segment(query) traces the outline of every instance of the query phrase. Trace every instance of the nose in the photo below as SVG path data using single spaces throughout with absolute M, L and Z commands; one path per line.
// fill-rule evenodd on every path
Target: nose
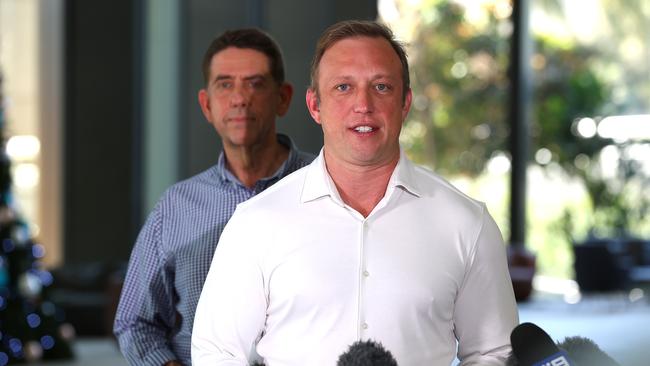
M 232 107 L 244 107 L 248 105 L 250 100 L 250 93 L 241 85 L 236 85 L 233 89 L 230 98 L 230 102 Z
M 372 99 L 371 92 L 365 89 L 361 89 L 356 92 L 355 99 L 354 111 L 358 113 L 373 113 L 373 103 Z

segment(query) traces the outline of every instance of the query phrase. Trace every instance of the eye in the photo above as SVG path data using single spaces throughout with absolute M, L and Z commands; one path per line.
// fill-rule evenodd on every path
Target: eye
M 375 89 L 376 87 L 376 90 L 381 92 L 388 91 L 390 88 L 390 86 L 386 84 L 382 83 L 378 83 L 380 84 L 376 84 Z
M 233 83 L 232 82 L 227 80 L 223 80 L 216 83 L 216 85 L 217 89 L 222 90 L 228 89 L 232 88 Z
M 249 80 L 249 86 L 254 89 L 258 89 L 263 87 L 265 84 L 265 80 L 261 78 L 254 78 Z
M 350 87 L 349 84 L 340 84 L 336 86 L 336 90 L 343 92 L 348 91 Z

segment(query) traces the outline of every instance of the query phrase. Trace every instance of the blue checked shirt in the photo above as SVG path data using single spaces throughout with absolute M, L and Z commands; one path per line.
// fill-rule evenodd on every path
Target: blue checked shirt
M 252 189 L 247 188 L 225 168 L 225 159 L 222 152 L 216 165 L 198 175 L 176 184 L 167 190 L 149 216 L 140 233 L 132 252 L 127 273 L 115 319 L 114 328 L 122 352 L 131 365 L 151 365 L 160 366 L 168 361 L 177 359 L 186 365 L 191 365 L 190 353 L 191 337 L 195 309 L 217 244 L 223 229 L 238 204 L 259 193 L 290 173 L 310 163 L 314 157 L 299 151 L 288 137 L 278 134 L 278 141 L 291 149 L 288 158 L 273 176 L 258 181 Z

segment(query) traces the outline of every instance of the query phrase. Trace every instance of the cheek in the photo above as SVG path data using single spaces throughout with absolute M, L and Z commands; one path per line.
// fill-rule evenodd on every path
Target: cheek
M 225 114 L 224 111 L 226 111 L 227 103 L 222 99 L 224 98 L 213 98 L 211 101 L 211 114 L 216 117 L 219 117 Z
M 346 114 L 348 110 L 348 106 L 344 100 L 338 100 L 340 101 L 325 103 L 321 102 L 320 109 L 321 118 L 326 118 L 327 116 L 331 120 L 339 121 L 343 119 Z
M 251 108 L 256 110 L 260 113 L 269 114 L 275 114 L 279 107 L 280 101 L 275 96 L 271 95 L 254 95 L 251 99 L 250 104 L 251 102 Z

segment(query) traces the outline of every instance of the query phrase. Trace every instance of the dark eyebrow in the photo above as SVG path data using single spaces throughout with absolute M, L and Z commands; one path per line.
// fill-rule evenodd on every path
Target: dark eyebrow
M 225 75 L 221 74 L 222 75 L 217 75 L 211 82 L 211 84 L 214 84 L 220 81 L 225 80 L 233 79 L 233 77 L 229 75 Z
M 244 78 L 244 80 L 249 81 L 255 79 L 262 79 L 266 80 L 267 79 L 267 75 L 265 74 L 253 74 L 255 75 L 251 75 Z
M 264 80 L 271 75 L 263 74 L 255 74 L 248 76 L 244 77 L 244 81 L 249 81 L 255 79 L 264 79 Z M 224 74 L 220 74 L 222 75 L 217 75 L 211 83 L 215 83 L 219 81 L 226 80 L 234 79 L 234 77 L 230 75 Z

